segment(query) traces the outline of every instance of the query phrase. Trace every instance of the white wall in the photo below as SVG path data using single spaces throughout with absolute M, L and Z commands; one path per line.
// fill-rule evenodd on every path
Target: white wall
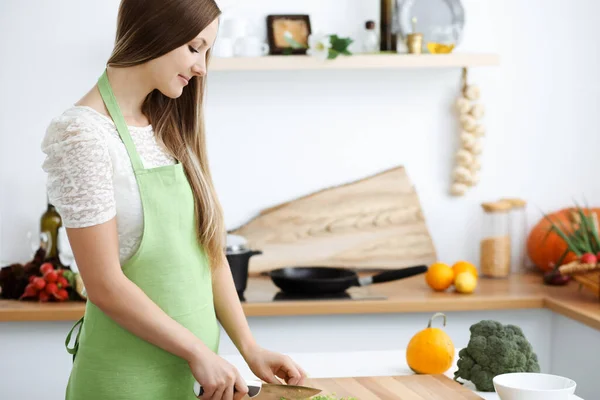
M 449 175 L 456 138 L 451 105 L 457 93 L 460 69 L 428 70 L 325 72 L 214 73 L 210 76 L 207 117 L 210 155 L 216 183 L 225 209 L 228 228 L 236 227 L 265 207 L 329 186 L 358 178 L 400 164 L 405 165 L 419 193 L 440 258 L 449 261 L 459 258 L 477 259 L 477 237 L 480 224 L 480 202 L 508 195 L 523 196 L 531 202 L 531 222 L 539 217 L 539 209 L 549 210 L 570 204 L 574 198 L 600 203 L 600 186 L 596 184 L 596 157 L 600 142 L 600 115 L 597 111 L 600 87 L 597 77 L 600 61 L 594 54 L 600 29 L 595 23 L 600 4 L 593 0 L 575 0 L 566 5 L 562 0 L 465 0 L 467 24 L 460 51 L 498 51 L 502 58 L 502 66 L 471 70 L 472 81 L 480 85 L 488 113 L 486 124 L 490 133 L 484 145 L 482 183 L 464 198 L 448 197 Z M 49 120 L 82 96 L 96 82 L 112 47 L 118 0 L 55 1 L 33 0 L 4 0 L 0 2 L 0 88 L 0 178 L 1 260 L 25 260 L 29 255 L 25 232 L 35 229 L 45 206 L 45 177 L 40 167 L 43 157 L 39 145 Z M 378 17 L 378 1 L 350 0 L 304 1 L 257 0 L 234 12 L 251 15 L 261 25 L 266 14 L 279 12 L 310 13 L 314 29 L 350 35 L 368 19 Z M 349 14 L 342 17 L 339 11 L 346 5 Z

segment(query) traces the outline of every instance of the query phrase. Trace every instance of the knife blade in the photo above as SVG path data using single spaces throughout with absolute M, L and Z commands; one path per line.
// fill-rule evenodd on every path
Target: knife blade
M 279 400 L 283 398 L 287 400 L 298 400 L 307 399 L 321 392 L 320 389 L 304 386 L 280 384 L 273 384 L 263 383 L 260 391 L 257 396 L 253 397 L 253 399 L 260 400 Z
M 283 398 L 290 400 L 299 400 L 306 399 L 321 392 L 323 390 L 310 387 L 296 385 L 278 384 L 271 384 L 253 380 L 246 380 L 248 391 L 247 397 L 257 400 L 279 400 Z M 197 397 L 203 394 L 203 389 L 199 383 L 195 381 L 194 388 L 194 392 Z

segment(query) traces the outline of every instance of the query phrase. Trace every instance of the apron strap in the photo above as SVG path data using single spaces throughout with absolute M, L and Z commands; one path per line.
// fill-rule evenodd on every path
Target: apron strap
M 84 318 L 85 317 L 81 317 L 73 326 L 69 332 L 66 338 L 65 342 L 65 346 L 68 353 L 73 355 L 73 360 L 74 362 L 75 358 L 79 345 L 79 339 L 81 331 L 81 326 L 83 322 Z M 75 342 L 72 348 L 69 348 L 69 344 L 71 340 L 72 335 L 76 327 L 77 327 L 80 326 L 77 333 L 75 340 Z
M 132 140 L 127 125 L 121 112 L 107 76 L 107 71 L 106 68 L 98 81 L 98 87 L 103 100 L 114 122 L 118 132 L 126 148 L 130 158 L 134 171 L 137 172 L 144 170 L 143 164 Z

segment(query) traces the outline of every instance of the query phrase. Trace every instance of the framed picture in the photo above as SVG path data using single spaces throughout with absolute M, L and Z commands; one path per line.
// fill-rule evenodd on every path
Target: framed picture
M 311 33 L 311 27 L 309 15 L 293 14 L 295 15 L 267 15 L 267 30 L 268 42 L 270 49 L 270 54 L 306 54 L 306 48 L 293 48 L 285 38 L 284 33 L 289 32 L 294 40 L 304 46 L 308 47 L 308 38 Z

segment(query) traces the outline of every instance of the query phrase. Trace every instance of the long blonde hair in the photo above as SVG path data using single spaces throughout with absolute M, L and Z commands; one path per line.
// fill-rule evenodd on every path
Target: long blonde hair
M 148 95 L 143 104 L 142 111 L 152 124 L 157 140 L 161 141 L 177 160 L 181 162 L 191 185 L 195 201 L 195 215 L 197 223 L 197 238 L 200 244 L 205 247 L 212 269 L 224 263 L 224 248 L 225 230 L 221 207 L 213 183 L 208 162 L 203 112 L 203 102 L 206 83 L 206 76 L 192 78 L 180 97 L 176 99 L 172 99 L 155 90 Z M 219 16 L 221 12 L 214 0 L 122 0 L 119 9 L 115 47 L 106 65 L 114 67 L 129 67 L 141 64 L 159 57 L 192 40 L 213 21 Z M 207 64 L 210 57 L 210 50 L 207 54 Z

